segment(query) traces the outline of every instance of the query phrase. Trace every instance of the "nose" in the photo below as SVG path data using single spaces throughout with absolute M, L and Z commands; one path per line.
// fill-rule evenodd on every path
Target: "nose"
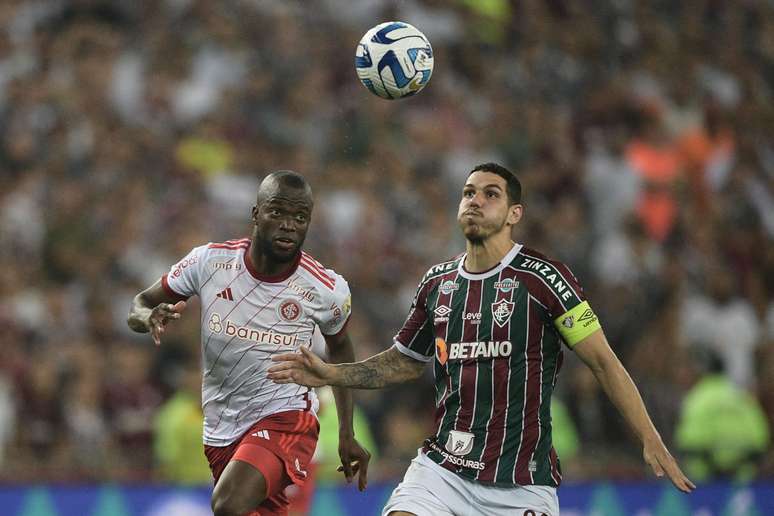
M 481 207 L 482 203 L 482 194 L 478 191 L 469 201 L 469 206 L 475 207 L 477 208 Z
M 279 227 L 281 231 L 291 232 L 295 232 L 296 228 L 292 217 L 286 217 L 281 219 Z

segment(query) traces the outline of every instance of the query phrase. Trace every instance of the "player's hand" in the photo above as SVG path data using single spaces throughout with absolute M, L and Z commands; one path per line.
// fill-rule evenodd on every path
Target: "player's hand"
M 653 470 L 656 476 L 660 478 L 666 474 L 676 488 L 686 493 L 691 492 L 696 486 L 685 475 L 679 467 L 676 461 L 663 443 L 660 437 L 656 436 L 644 442 L 643 455 L 644 459 L 650 466 Z
M 279 363 L 269 368 L 267 377 L 276 383 L 281 384 L 293 383 L 309 387 L 319 387 L 329 384 L 331 375 L 332 367 L 324 362 L 306 347 L 301 346 L 301 353 L 289 353 L 272 356 L 272 360 Z
M 161 303 L 151 310 L 148 320 L 148 327 L 154 342 L 157 346 L 160 345 L 160 339 L 161 335 L 164 331 L 166 324 L 171 320 L 179 319 L 183 310 L 186 308 L 186 301 L 180 301 L 173 305 L 169 303 Z
M 340 436 L 339 443 L 339 454 L 342 464 L 337 467 L 337 471 L 344 473 L 347 483 L 351 483 L 355 475 L 358 474 L 358 487 L 359 491 L 365 490 L 367 486 L 367 472 L 371 454 L 364 448 L 351 436 Z

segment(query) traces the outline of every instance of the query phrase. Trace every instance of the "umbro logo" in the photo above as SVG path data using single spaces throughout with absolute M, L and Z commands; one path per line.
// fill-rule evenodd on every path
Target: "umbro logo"
M 217 294 L 217 297 L 232 301 L 234 300 L 233 297 L 232 293 L 231 288 L 227 288 Z

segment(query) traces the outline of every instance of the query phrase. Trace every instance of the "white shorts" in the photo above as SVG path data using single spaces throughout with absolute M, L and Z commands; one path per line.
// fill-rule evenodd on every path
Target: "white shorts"
M 392 511 L 404 511 L 420 516 L 471 516 L 478 515 L 559 516 L 559 506 L 555 487 L 544 486 L 497 487 L 467 480 L 444 468 L 425 456 L 420 450 L 417 457 L 413 459 L 402 481 L 393 492 L 382 512 L 382 516 L 387 516 Z

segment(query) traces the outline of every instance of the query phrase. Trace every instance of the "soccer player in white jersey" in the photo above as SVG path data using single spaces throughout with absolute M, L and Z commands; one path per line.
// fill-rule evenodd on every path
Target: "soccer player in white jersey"
M 301 250 L 310 223 L 313 205 L 311 188 L 302 176 L 292 171 L 277 171 L 267 176 L 259 186 L 256 205 L 252 208 L 252 237 L 197 246 L 158 281 L 135 297 L 127 323 L 136 332 L 149 332 L 157 346 L 168 322 L 180 318 L 189 297 L 197 294 L 201 299 L 201 336 L 203 376 L 202 396 L 205 452 L 216 480 L 211 503 L 215 516 L 287 514 L 288 500 L 283 491 L 290 483 L 303 484 L 307 475 L 306 470 L 315 448 L 320 427 L 315 414 L 318 402 L 313 389 L 295 384 L 277 385 L 266 378 L 272 355 L 310 346 L 315 326 L 323 333 L 332 362 L 352 362 L 355 354 L 345 327 L 351 310 L 351 298 L 346 280 Z M 348 389 L 333 390 L 339 418 L 341 469 L 350 482 L 357 473 L 360 490 L 365 489 L 369 454 L 355 439 L 352 424 L 352 397 Z
M 410 312 L 391 349 L 358 363 L 329 365 L 307 352 L 278 355 L 273 359 L 282 363 L 269 369 L 269 377 L 280 383 L 377 388 L 418 378 L 428 362 L 433 365 L 436 394 L 436 430 L 425 442 L 383 510 L 383 516 L 483 514 L 489 515 L 558 516 L 559 510 L 556 489 L 561 482 L 561 467 L 552 443 L 550 403 L 565 348 L 572 350 L 587 364 L 642 442 L 644 459 L 659 477 L 666 474 L 678 489 L 688 493 L 694 488 L 670 454 L 651 421 L 635 385 L 607 343 L 600 324 L 576 278 L 565 265 L 511 240 L 511 229 L 522 218 L 521 184 L 509 170 L 493 162 L 474 167 L 463 188 L 457 218 L 466 241 L 466 252 L 432 267 L 421 281 Z

